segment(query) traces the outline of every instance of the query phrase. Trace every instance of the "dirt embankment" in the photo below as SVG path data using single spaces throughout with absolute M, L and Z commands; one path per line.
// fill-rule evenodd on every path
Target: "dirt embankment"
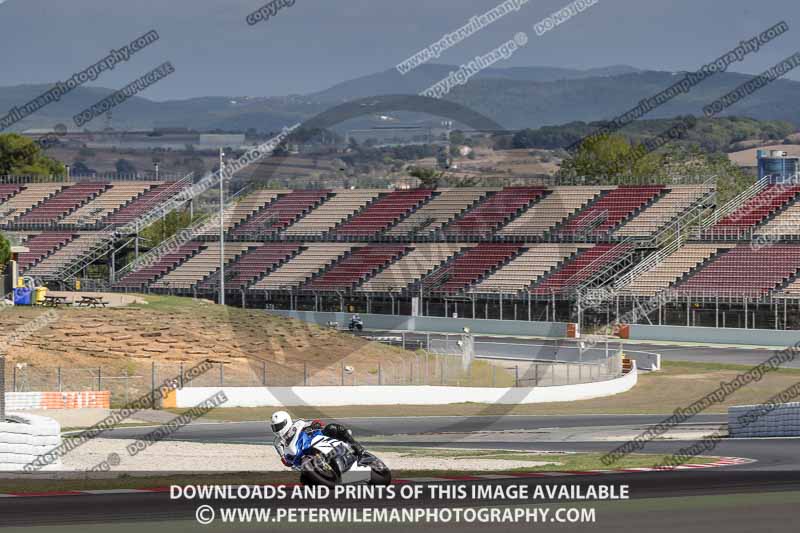
M 298 385 L 306 378 L 312 382 L 340 375 L 343 363 L 367 374 L 374 374 L 379 362 L 387 364 L 400 364 L 409 356 L 408 352 L 298 321 L 274 317 L 259 310 L 245 310 L 218 306 L 206 301 L 172 297 L 147 297 L 148 304 L 118 308 L 94 309 L 61 308 L 53 312 L 38 308 L 17 307 L 0 312 L 0 330 L 7 339 L 17 331 L 17 339 L 9 343 L 8 358 L 10 364 L 25 363 L 25 369 L 18 371 L 18 381 L 26 374 L 31 385 L 45 372 L 52 382 L 56 367 L 62 367 L 61 376 L 66 388 L 77 381 L 82 369 L 100 369 L 106 386 L 112 379 L 120 383 L 128 376 L 149 382 L 152 362 L 159 367 L 159 378 L 171 372 L 178 376 L 180 364 L 186 366 L 209 360 L 222 366 L 225 383 L 235 385 L 260 385 L 266 370 L 270 385 Z M 201 385 L 218 385 L 220 371 L 207 374 Z M 95 375 L 84 372 L 88 386 L 72 386 L 72 390 L 90 388 Z

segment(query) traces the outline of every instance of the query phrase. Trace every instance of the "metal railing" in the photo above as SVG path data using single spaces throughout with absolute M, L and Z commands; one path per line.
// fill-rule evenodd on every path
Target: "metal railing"
M 141 255 L 135 260 L 115 272 L 114 281 L 118 281 L 124 276 L 140 267 L 151 264 L 168 251 L 175 249 L 199 236 L 208 234 L 205 231 L 206 227 L 214 223 L 218 217 L 218 212 L 210 212 L 198 218 L 188 226 L 182 229 L 170 237 L 160 243 L 156 247 Z M 236 205 L 243 195 L 249 192 L 249 186 L 246 186 L 230 197 L 224 208 L 224 212 L 230 210 Z
M 0 423 L 3 423 L 5 420 L 5 394 L 6 390 L 5 383 L 5 355 L 0 353 Z
M 766 177 L 759 180 L 747 189 L 738 195 L 723 206 L 716 210 L 714 214 L 702 223 L 699 227 L 704 230 L 716 225 L 723 217 L 727 216 L 743 206 L 746 202 L 761 192 L 768 184 L 768 180 Z
M 65 282 L 75 278 L 85 268 L 96 261 L 114 251 L 114 244 L 120 233 L 119 225 L 110 224 L 98 233 L 107 235 L 97 243 L 92 248 L 63 267 L 51 277 L 60 281 Z M 190 173 L 177 182 L 176 190 L 165 191 L 153 199 L 153 203 L 157 204 L 162 195 L 170 199 L 185 189 L 185 185 L 191 183 L 194 173 Z M 124 229 L 133 225 L 137 233 L 141 228 L 141 221 L 151 216 L 152 212 L 162 208 L 156 204 L 151 210 L 144 213 L 135 220 L 125 225 Z
M 619 377 L 621 366 L 614 355 L 608 359 L 584 362 L 557 362 L 485 357 L 465 367 L 461 355 L 418 350 L 399 357 L 372 362 L 346 359 L 328 364 L 313 364 L 302 361 L 282 363 L 265 360 L 252 360 L 243 365 L 213 363 L 211 369 L 189 381 L 179 382 L 194 362 L 168 364 L 156 363 L 138 365 L 134 368 L 74 367 L 17 365 L 7 371 L 4 380 L 0 380 L 8 392 L 59 392 L 110 391 L 112 406 L 117 407 L 151 392 L 166 382 L 174 383 L 176 387 L 287 387 L 310 386 L 423 386 L 502 387 L 546 386 L 594 382 Z

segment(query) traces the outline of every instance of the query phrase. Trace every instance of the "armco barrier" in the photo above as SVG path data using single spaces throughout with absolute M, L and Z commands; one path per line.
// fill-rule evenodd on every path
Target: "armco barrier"
M 800 403 L 777 404 L 771 411 L 762 410 L 760 405 L 737 406 L 729 407 L 728 412 L 728 428 L 730 437 L 740 438 L 755 437 L 777 437 L 800 436 Z M 746 415 L 758 415 L 749 419 Z M 738 419 L 744 415 L 743 421 Z
M 9 411 L 43 410 L 52 409 L 110 408 L 110 391 L 82 391 L 80 392 L 13 392 L 5 394 L 6 408 Z
M 366 329 L 423 332 L 462 333 L 464 327 L 468 327 L 474 334 L 497 335 L 551 337 L 562 338 L 566 336 L 567 323 L 481 319 L 459 319 L 440 317 L 419 317 L 373 314 L 360 314 Z M 324 325 L 331 321 L 346 327 L 353 313 L 274 310 L 267 310 L 270 314 L 298 319 L 308 322 Z
M 45 417 L 26 414 L 9 412 L 6 416 L 7 422 L 0 422 L 0 471 L 22 471 L 24 466 L 61 445 L 61 427 L 56 421 Z M 44 469 L 59 469 L 61 465 L 60 458 L 49 465 Z
M 630 340 L 645 340 L 687 342 L 699 342 L 721 344 L 735 344 L 782 347 L 790 346 L 800 341 L 800 330 L 779 330 L 757 329 L 725 328 L 672 326 L 630 325 L 629 336 Z
M 221 389 L 229 399 L 223 407 L 254 407 L 307 406 L 322 407 L 362 405 L 437 405 L 468 402 L 494 404 L 525 404 L 583 400 L 614 395 L 630 390 L 637 383 L 638 375 L 634 364 L 633 370 L 622 377 L 606 381 L 571 385 L 540 387 L 494 388 L 430 386 L 398 386 L 260 387 L 188 387 L 170 392 L 164 402 L 164 407 L 190 408 L 199 405 Z

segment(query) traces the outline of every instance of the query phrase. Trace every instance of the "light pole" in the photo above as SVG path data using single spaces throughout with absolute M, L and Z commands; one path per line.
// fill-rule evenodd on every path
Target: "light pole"
M 219 256 L 220 262 L 220 282 L 219 305 L 225 305 L 224 260 L 224 158 L 225 154 L 220 146 L 219 153 L 219 172 L 220 176 L 219 183 L 219 226 L 220 248 Z

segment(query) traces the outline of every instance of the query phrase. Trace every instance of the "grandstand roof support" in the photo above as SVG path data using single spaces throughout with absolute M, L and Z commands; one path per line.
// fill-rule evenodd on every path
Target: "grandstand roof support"
M 748 329 L 748 300 L 746 297 L 744 300 L 744 329 Z

